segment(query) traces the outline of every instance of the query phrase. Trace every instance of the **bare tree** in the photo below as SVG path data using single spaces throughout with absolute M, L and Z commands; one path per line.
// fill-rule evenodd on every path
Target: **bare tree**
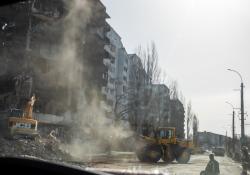
M 157 49 L 155 43 L 152 41 L 150 45 L 146 47 L 148 48 L 146 49 L 142 48 L 142 46 L 139 46 L 137 50 L 137 55 L 141 58 L 143 67 L 144 71 L 145 70 L 147 77 L 147 83 L 150 84 L 154 83 L 158 83 L 160 82 L 161 74 L 161 69 L 159 66 L 159 62 Z
M 190 135 L 190 124 L 193 116 L 192 111 L 192 105 L 190 100 L 187 105 L 187 113 L 186 117 L 187 123 L 186 121 L 186 126 L 187 130 L 186 128 L 187 132 L 187 139 L 189 139 Z
M 134 115 L 140 115 L 140 117 L 136 117 L 134 118 L 140 118 L 140 121 L 137 120 L 137 124 L 139 123 L 143 124 L 143 121 L 147 121 L 151 124 L 153 123 L 148 120 L 151 120 L 150 111 L 152 111 L 151 107 L 149 106 L 155 102 L 151 101 L 155 99 L 152 98 L 152 84 L 155 83 L 160 83 L 161 79 L 161 70 L 159 66 L 158 59 L 158 55 L 155 43 L 151 41 L 151 44 L 147 46 L 147 48 L 146 49 L 141 46 L 138 47 L 136 52 L 139 58 L 140 58 L 141 66 L 134 69 L 135 72 L 131 72 L 132 76 L 136 76 L 136 80 L 134 87 L 134 93 L 132 97 L 133 98 L 134 98 L 135 103 L 131 103 L 132 107 L 136 109 L 132 110 Z
M 193 142 L 196 146 L 197 144 L 197 137 L 199 125 L 199 121 L 197 116 L 195 115 L 197 114 L 194 114 L 192 123 L 193 129 Z
M 175 80 L 173 81 L 171 81 L 169 85 L 170 93 L 170 98 L 175 100 L 178 99 L 179 99 L 178 83 L 176 80 Z
M 187 137 L 188 139 L 193 138 L 194 143 L 196 143 L 197 136 L 199 125 L 199 121 L 197 115 L 193 112 L 192 107 L 191 101 L 190 100 L 187 106 L 187 116 L 186 114 L 187 121 L 186 126 L 187 124 Z
M 181 91 L 179 93 L 179 100 L 182 102 L 183 106 L 186 106 L 186 101 L 185 97 Z
M 167 84 L 167 73 L 165 71 L 161 71 L 160 82 L 160 84 Z

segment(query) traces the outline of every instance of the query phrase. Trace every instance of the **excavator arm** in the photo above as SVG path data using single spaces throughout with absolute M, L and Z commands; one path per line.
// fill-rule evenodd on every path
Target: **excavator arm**
M 32 116 L 33 111 L 33 107 L 36 100 L 35 95 L 33 95 L 26 105 L 25 110 L 24 108 L 23 118 L 32 119 L 33 119 L 33 114 Z

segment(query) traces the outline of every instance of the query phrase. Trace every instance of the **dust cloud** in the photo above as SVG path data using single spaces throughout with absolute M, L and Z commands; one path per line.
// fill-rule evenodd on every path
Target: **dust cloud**
M 131 137 L 133 134 L 130 130 L 126 130 L 121 123 L 115 123 L 113 118 L 109 118 L 105 113 L 105 112 L 99 105 L 99 99 L 95 96 L 90 104 L 86 103 L 85 99 L 86 98 L 82 97 L 81 103 L 79 103 L 77 112 L 74 117 L 77 118 L 77 123 L 75 123 L 75 130 L 73 131 L 72 140 L 69 145 L 63 145 L 62 148 L 75 157 L 82 160 L 92 160 L 92 156 L 105 153 L 105 154 L 110 153 L 111 149 L 122 150 L 121 146 L 124 141 Z
M 67 15 L 62 21 L 63 29 L 62 44 L 60 45 L 59 52 L 54 56 L 60 60 L 57 64 L 55 71 L 59 73 L 57 79 L 57 83 L 61 86 L 68 87 L 70 96 L 68 103 L 69 107 L 74 100 L 76 107 L 75 113 L 69 112 L 66 117 L 70 117 L 73 121 L 73 124 L 71 132 L 71 142 L 68 144 L 61 145 L 61 148 L 75 157 L 81 159 L 91 159 L 92 155 L 109 152 L 113 148 L 118 148 L 120 143 L 125 139 L 131 137 L 133 132 L 125 129 L 121 123 L 120 124 L 114 123 L 114 119 L 111 115 L 107 115 L 105 111 L 102 107 L 100 98 L 96 90 L 92 89 L 91 101 L 87 100 L 86 95 L 90 93 L 84 85 L 89 85 L 83 72 L 88 72 L 88 66 L 83 64 L 85 59 L 81 56 L 81 47 L 85 42 L 85 33 L 87 25 L 92 15 L 96 15 L 91 12 L 91 5 L 85 0 L 73 0 L 69 1 L 64 1 L 69 11 Z

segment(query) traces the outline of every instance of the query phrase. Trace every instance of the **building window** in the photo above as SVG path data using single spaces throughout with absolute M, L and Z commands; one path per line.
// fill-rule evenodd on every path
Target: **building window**
M 107 100 L 107 104 L 111 106 L 113 106 L 113 101 L 111 100 Z
M 103 79 L 107 80 L 108 76 L 108 74 L 107 73 L 103 73 Z
M 110 50 L 113 52 L 115 52 L 115 46 L 112 44 L 110 44 Z
M 112 84 L 114 83 L 114 78 L 110 78 L 109 82 Z
M 110 69 L 111 73 L 115 71 L 115 68 L 114 67 L 110 67 Z
M 123 80 L 127 82 L 127 77 L 123 76 Z
M 128 63 L 128 59 L 126 57 L 125 61 L 127 65 Z
M 126 87 L 127 86 L 123 86 L 123 91 L 125 94 L 127 90 Z
M 124 71 L 127 72 L 128 71 L 127 67 L 124 67 Z

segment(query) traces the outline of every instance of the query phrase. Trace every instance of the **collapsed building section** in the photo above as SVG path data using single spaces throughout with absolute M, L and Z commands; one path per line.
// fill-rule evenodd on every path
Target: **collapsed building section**
M 97 97 L 101 97 L 101 88 L 107 84 L 107 69 L 102 60 L 109 57 L 104 49 L 104 45 L 110 43 L 105 34 L 110 30 L 105 19 L 109 17 L 103 4 L 98 0 L 86 0 L 85 2 L 88 18 L 84 21 L 78 20 L 73 22 L 79 22 L 74 27 L 79 27 L 77 33 L 69 33 L 69 35 L 75 35 L 73 39 L 65 40 L 65 32 L 72 23 L 69 18 L 71 6 L 62 0 L 34 0 L 22 2 L 8 6 L 1 7 L 0 12 L 0 24 L 1 28 L 0 33 L 0 59 L 1 63 L 0 68 L 0 110 L 3 111 L 12 108 L 21 108 L 25 100 L 35 93 L 38 99 L 33 111 L 40 113 L 52 114 L 61 116 L 67 112 L 75 113 L 78 100 L 79 93 L 85 89 L 87 99 L 91 100 L 91 93 L 97 93 Z M 65 49 L 65 45 L 69 52 L 71 47 L 67 47 L 74 44 L 75 55 L 69 54 L 67 59 L 73 59 L 64 64 Z M 78 13 L 85 13 L 84 9 Z M 75 14 L 77 18 L 81 14 Z M 71 74 L 72 68 L 75 72 Z

